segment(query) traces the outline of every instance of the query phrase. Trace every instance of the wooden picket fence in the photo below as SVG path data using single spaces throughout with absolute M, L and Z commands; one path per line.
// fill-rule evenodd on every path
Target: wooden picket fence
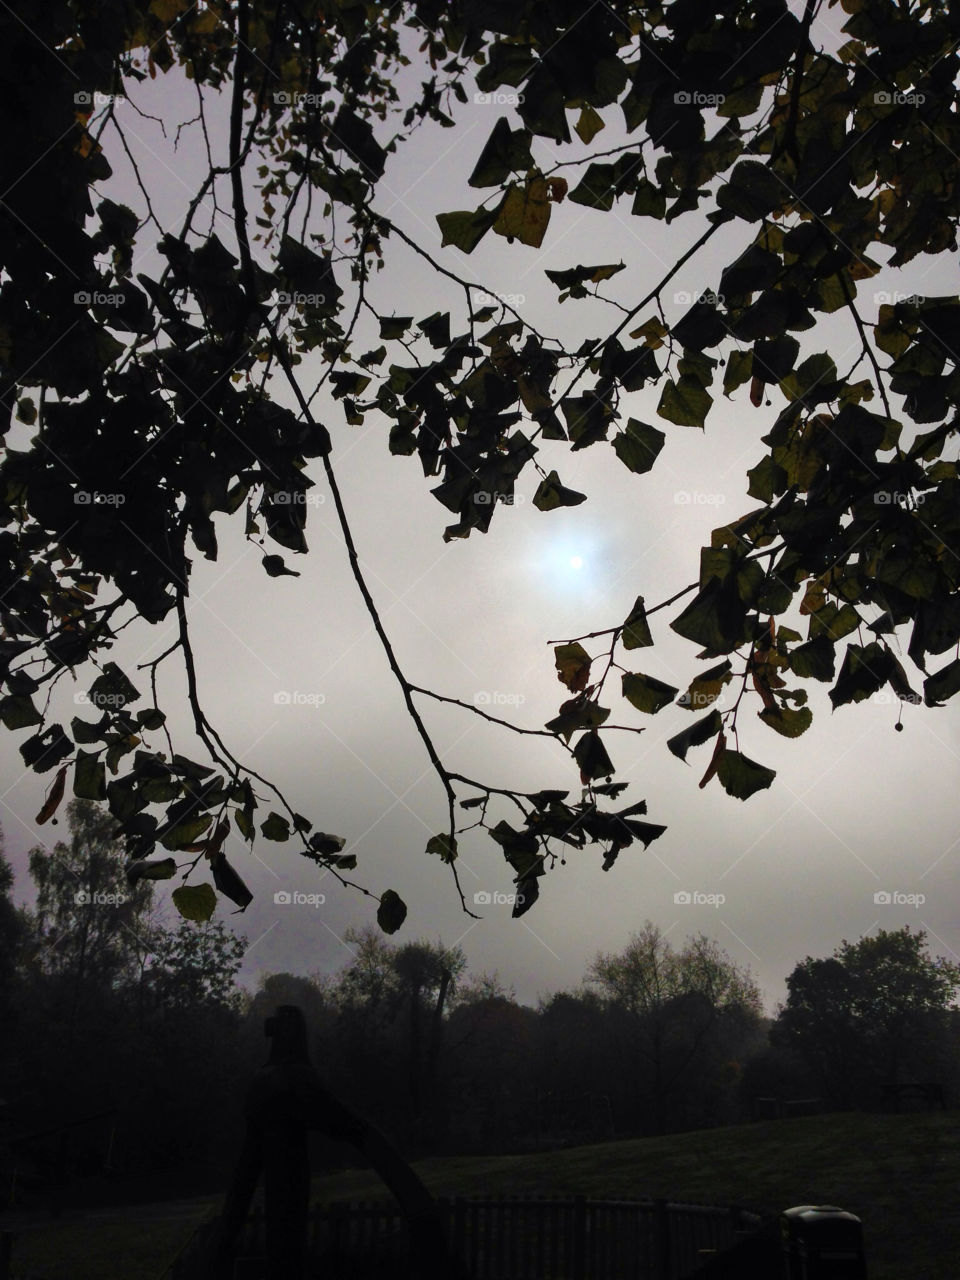
M 732 1206 L 673 1203 L 662 1200 L 603 1201 L 580 1195 L 568 1198 L 516 1197 L 436 1199 L 450 1243 L 475 1280 L 680 1280 L 762 1224 L 759 1216 Z M 406 1274 L 407 1240 L 402 1214 L 392 1203 L 341 1203 L 315 1207 L 311 1212 L 309 1257 L 317 1275 L 336 1280 L 363 1280 Z M 238 1252 L 235 1280 L 259 1280 L 263 1273 L 264 1223 L 262 1210 L 254 1208 L 248 1219 Z M 194 1280 L 187 1253 L 168 1273 L 169 1280 Z

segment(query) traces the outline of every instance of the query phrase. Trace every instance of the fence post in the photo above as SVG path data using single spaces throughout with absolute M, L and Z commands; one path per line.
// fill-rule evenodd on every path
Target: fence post
M 326 1207 L 326 1216 L 328 1231 L 328 1244 L 332 1261 L 331 1266 L 335 1275 L 344 1265 L 341 1259 L 344 1247 L 343 1236 L 343 1217 L 346 1207 L 343 1202 L 331 1202 Z
M 232 1280 L 236 1251 L 260 1173 L 263 1155 L 260 1137 L 249 1124 L 236 1168 L 219 1221 L 209 1244 L 209 1274 L 216 1280 Z
M 10 1269 L 14 1239 L 14 1232 L 3 1230 L 0 1234 L 0 1280 L 10 1280 L 11 1273 Z
M 671 1248 L 669 1215 L 667 1203 L 664 1199 L 654 1199 L 653 1207 L 654 1274 L 657 1280 L 671 1280 Z
M 471 1246 L 468 1256 L 466 1248 L 466 1208 L 463 1196 L 458 1196 L 454 1198 L 452 1219 L 448 1219 L 450 1226 L 448 1238 L 450 1249 L 459 1257 L 464 1258 L 469 1272 L 474 1272 L 477 1245 L 475 1239 L 471 1239 Z
M 265 1242 L 268 1280 L 303 1280 L 305 1261 L 310 1182 L 308 1160 L 307 1133 L 303 1119 L 292 1112 L 278 1117 L 277 1124 L 264 1127 L 264 1160 Z
M 574 1196 L 572 1276 L 574 1280 L 585 1280 L 586 1240 L 586 1198 L 583 1194 Z

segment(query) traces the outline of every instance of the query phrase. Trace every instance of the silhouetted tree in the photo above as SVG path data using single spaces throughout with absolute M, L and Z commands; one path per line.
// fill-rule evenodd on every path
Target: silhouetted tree
M 124 844 L 112 837 L 117 825 L 107 813 L 88 801 L 73 800 L 67 811 L 71 835 L 69 844 L 59 840 L 51 851 L 39 844 L 29 851 L 29 870 L 37 890 L 35 917 L 37 961 L 44 971 L 60 980 L 62 997 L 74 1011 L 80 1007 L 86 990 L 111 987 L 138 979 L 152 942 L 153 883 L 145 879 L 131 885 L 126 878 Z
M 874 1104 L 882 1085 L 896 1086 L 909 1076 L 927 1073 L 948 1030 L 948 1012 L 960 987 L 960 967 L 926 951 L 926 932 L 905 926 L 899 931 L 882 930 L 853 944 L 844 940 L 830 958 L 805 958 L 787 978 L 788 995 L 770 1032 L 771 1043 L 788 1047 L 814 1071 L 826 1097 L 839 1108 Z
M 688 940 L 680 952 L 674 949 L 658 926 L 648 921 L 619 954 L 598 954 L 589 969 L 587 981 L 598 989 L 611 1015 L 619 1043 L 622 1065 L 636 1077 L 638 1091 L 645 1091 L 649 1099 L 649 1121 L 657 1132 L 664 1132 L 676 1121 L 679 1099 L 692 1074 L 697 1073 L 724 1039 L 723 1031 L 739 1021 L 744 1027 L 761 1016 L 762 1004 L 759 990 L 749 971 L 736 965 L 718 944 L 701 935 Z
M 2 830 L 0 830 L 0 1016 L 5 1026 L 22 957 L 21 952 L 28 933 L 29 926 L 24 912 L 15 906 L 12 895 L 14 882 L 13 868 L 5 856 Z
M 165 1007 L 199 1009 L 217 1006 L 239 1011 L 242 998 L 235 981 L 246 949 L 246 941 L 217 921 L 204 922 L 199 928 L 182 920 L 175 929 L 158 931 L 154 939 L 148 981 L 152 997 Z

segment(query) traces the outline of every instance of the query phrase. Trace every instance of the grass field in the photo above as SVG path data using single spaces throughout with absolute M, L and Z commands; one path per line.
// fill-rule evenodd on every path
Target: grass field
M 632 1198 L 653 1195 L 679 1199 L 728 1202 L 763 1211 L 775 1211 L 800 1203 L 836 1203 L 863 1219 L 870 1280 L 958 1280 L 960 1264 L 960 1116 L 949 1113 L 885 1117 L 853 1114 L 818 1116 L 589 1146 L 531 1156 L 433 1158 L 414 1166 L 434 1194 L 584 1193 L 592 1197 Z M 136 1220 L 136 1208 L 118 1209 L 116 1219 L 69 1223 L 23 1234 L 15 1243 L 13 1275 L 59 1280 L 155 1280 L 198 1221 L 214 1207 L 212 1200 L 183 1206 L 179 1218 Z M 388 1198 L 380 1181 L 367 1171 L 358 1170 L 314 1180 L 316 1201 Z

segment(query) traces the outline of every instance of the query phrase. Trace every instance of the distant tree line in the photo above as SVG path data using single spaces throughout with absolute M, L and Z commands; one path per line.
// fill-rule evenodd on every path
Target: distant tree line
M 596 955 L 577 987 L 523 1006 L 496 973 L 470 973 L 463 950 L 423 939 L 397 946 L 372 927 L 346 934 L 353 958 L 335 975 L 267 974 L 252 994 L 236 984 L 245 941 L 221 923 L 165 922 L 155 906 L 150 880 L 129 882 L 111 819 L 95 806 L 78 800 L 69 807 L 70 839 L 28 854 L 37 901 L 33 910 L 13 905 L 13 872 L 0 851 L 0 1201 L 13 1191 L 22 1204 L 43 1196 L 64 1170 L 107 1199 L 121 1186 L 156 1195 L 221 1187 L 230 1173 L 241 1131 L 245 1087 L 266 1053 L 263 1021 L 279 1004 L 297 1004 L 307 1017 L 313 1059 L 329 1087 L 387 1131 L 412 1155 L 446 1151 L 519 1151 L 744 1122 L 756 1117 L 756 1098 L 817 1098 L 821 1109 L 880 1108 L 907 1081 L 937 1082 L 952 1102 L 960 1101 L 960 1013 L 955 1006 L 960 968 L 928 953 L 923 931 L 880 931 L 852 944 L 844 940 L 830 958 L 805 958 L 787 978 L 788 996 L 773 1018 L 765 1017 L 757 981 L 714 941 L 699 933 L 677 945 L 647 921 L 620 952 Z M 318 1138 L 314 1155 L 320 1166 L 349 1162 L 351 1151 Z M 56 1126 L 111 1110 L 113 1114 L 72 1130 L 66 1145 Z

